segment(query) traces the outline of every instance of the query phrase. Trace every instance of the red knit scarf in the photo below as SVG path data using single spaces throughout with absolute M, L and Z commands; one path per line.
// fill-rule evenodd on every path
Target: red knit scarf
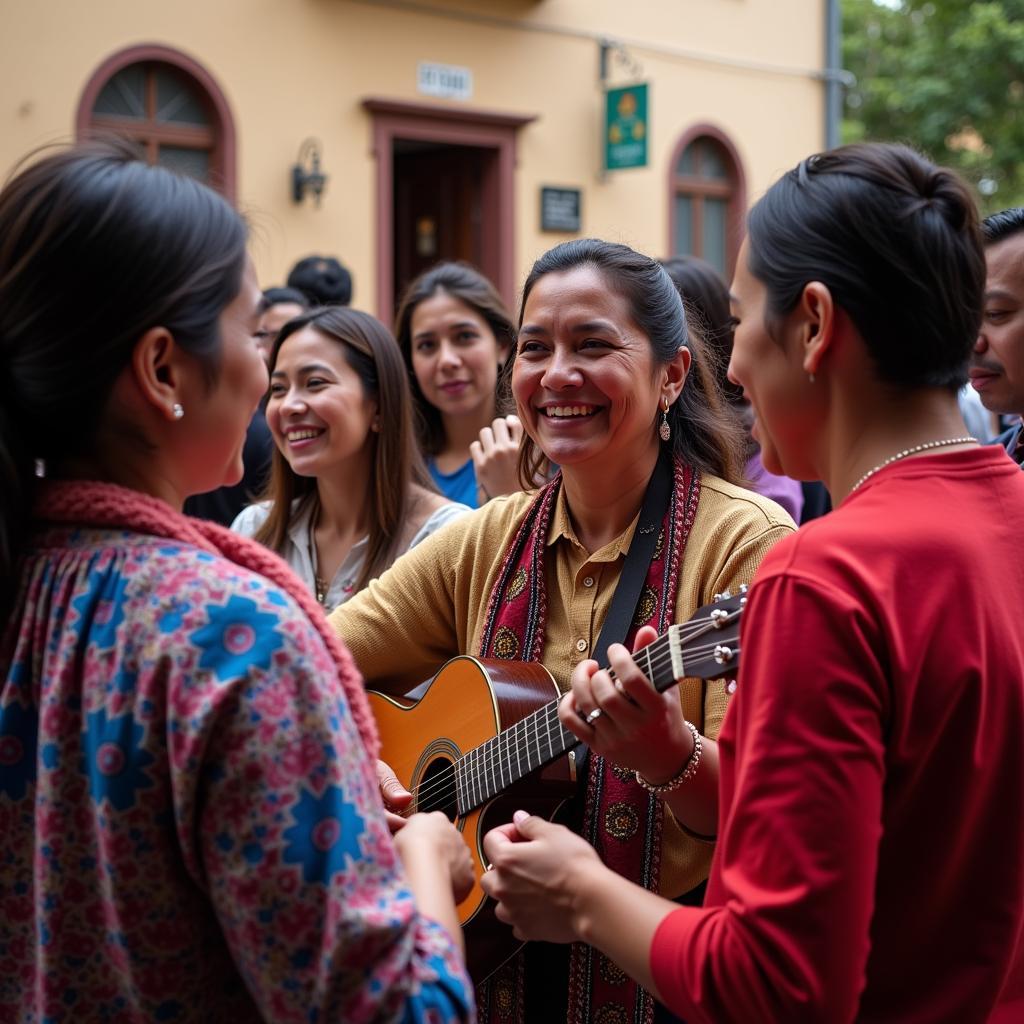
M 322 610 L 306 587 L 281 558 L 267 548 L 216 523 L 192 518 L 176 511 L 165 502 L 137 491 L 108 483 L 49 480 L 41 483 L 35 511 L 38 519 L 57 524 L 122 529 L 179 541 L 225 558 L 266 578 L 293 598 L 323 641 L 337 668 L 339 679 L 365 748 L 372 759 L 378 757 L 379 743 L 376 726 L 368 704 L 361 677 L 349 653 L 328 624 Z
M 541 661 L 547 612 L 544 558 L 560 480 L 559 475 L 537 495 L 510 546 L 490 598 L 481 641 L 480 656 L 529 661 Z M 632 773 L 591 754 L 588 764 L 582 833 L 609 867 L 652 891 L 657 891 L 660 867 L 662 802 L 638 786 Z M 675 459 L 671 495 L 633 621 L 623 642 L 630 646 L 640 626 L 651 625 L 662 635 L 674 619 L 679 570 L 688 535 L 695 517 L 700 491 L 699 473 Z M 599 1021 L 611 1024 L 649 1024 L 653 1018 L 654 1000 L 616 965 L 590 946 L 575 942 L 570 953 L 568 1019 L 572 1022 Z M 480 1021 L 497 1024 L 525 1021 L 525 990 L 529 980 L 522 951 L 476 989 Z M 637 530 L 654 529 L 654 524 L 637 523 Z

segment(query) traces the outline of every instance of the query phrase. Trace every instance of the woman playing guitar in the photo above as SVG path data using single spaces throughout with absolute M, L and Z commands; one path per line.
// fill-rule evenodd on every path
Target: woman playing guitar
M 718 392 L 697 337 L 688 331 L 682 303 L 668 275 L 656 262 L 621 245 L 584 239 L 560 244 L 537 261 L 525 284 L 518 342 L 512 359 L 511 386 L 525 434 L 522 464 L 525 479 L 534 479 L 538 461 L 549 460 L 562 470 L 542 491 L 499 498 L 428 539 L 330 617 L 371 687 L 404 694 L 457 653 L 543 663 L 563 690 L 580 661 L 607 656 L 596 647 L 630 548 L 651 538 L 638 599 L 615 640 L 641 647 L 720 593 L 748 581 L 766 551 L 794 527 L 779 507 L 737 485 L 740 431 Z M 637 715 L 616 724 L 615 763 L 590 757 L 575 824 L 618 872 L 669 898 L 697 900 L 708 871 L 717 812 L 717 736 L 728 700 L 725 684 L 690 680 L 654 699 L 636 687 Z M 567 964 L 551 946 L 510 963 L 478 990 L 482 1019 L 566 1020 L 567 1016 L 649 1021 L 653 1002 L 605 959 L 580 944 Z M 664 496 L 653 513 L 640 514 L 650 483 L 661 474 Z M 672 788 L 671 813 L 651 791 L 664 785 Z

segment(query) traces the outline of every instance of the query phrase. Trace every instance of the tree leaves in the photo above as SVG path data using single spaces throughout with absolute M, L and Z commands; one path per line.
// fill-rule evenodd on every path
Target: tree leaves
M 955 168 L 977 187 L 980 205 L 987 212 L 1024 202 L 1024 0 L 995 0 L 972 4 L 961 0 L 843 0 L 843 66 L 857 77 L 857 85 L 847 91 L 843 129 L 844 142 L 865 139 L 905 141 L 915 146 L 937 161 Z

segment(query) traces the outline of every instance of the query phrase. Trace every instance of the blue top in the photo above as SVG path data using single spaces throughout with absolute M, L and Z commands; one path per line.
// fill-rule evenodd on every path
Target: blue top
M 429 471 L 440 492 L 451 500 L 468 506 L 473 509 L 480 507 L 477 483 L 473 461 L 469 459 L 453 473 L 449 474 L 442 473 L 437 467 L 435 460 L 431 457 L 427 461 Z

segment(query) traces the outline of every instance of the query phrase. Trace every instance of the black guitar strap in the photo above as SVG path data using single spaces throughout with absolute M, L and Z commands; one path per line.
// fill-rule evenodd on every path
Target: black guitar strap
M 623 642 L 629 631 L 655 550 L 659 531 L 669 502 L 673 480 L 673 467 L 670 455 L 662 448 L 646 490 L 638 521 L 611 604 L 595 648 L 599 663 L 604 668 L 608 666 L 607 651 L 610 644 Z
M 637 524 L 610 607 L 594 650 L 601 668 L 608 668 L 607 650 L 611 644 L 625 642 L 656 547 L 658 535 L 670 498 L 673 481 L 673 466 L 671 457 L 663 447 L 646 490 Z M 576 769 L 580 778 L 584 778 L 590 748 L 582 742 L 576 748 Z

